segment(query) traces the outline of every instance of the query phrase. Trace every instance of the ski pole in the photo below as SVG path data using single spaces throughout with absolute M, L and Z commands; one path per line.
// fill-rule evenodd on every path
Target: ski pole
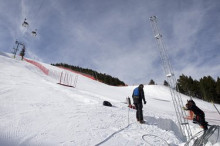
M 216 106 L 215 105 L 213 101 L 212 102 L 212 103 L 215 108 L 219 114 L 220 116 L 220 113 Z

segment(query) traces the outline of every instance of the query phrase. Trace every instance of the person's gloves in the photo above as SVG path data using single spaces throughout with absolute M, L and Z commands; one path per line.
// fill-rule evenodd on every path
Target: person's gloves
M 144 104 L 146 104 L 146 101 L 144 101 Z
M 187 110 L 187 108 L 185 107 L 181 107 L 185 110 Z

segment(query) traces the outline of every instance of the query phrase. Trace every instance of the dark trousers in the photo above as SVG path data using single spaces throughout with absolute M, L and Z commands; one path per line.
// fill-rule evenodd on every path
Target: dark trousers
M 206 123 L 204 115 L 196 115 L 196 120 L 197 120 L 199 125 L 201 125 L 204 129 L 205 130 L 209 129 L 207 127 L 207 121 Z
M 142 109 L 143 107 L 142 103 L 134 103 L 135 106 L 137 111 L 136 112 L 136 117 L 138 121 L 143 121 L 143 113 Z

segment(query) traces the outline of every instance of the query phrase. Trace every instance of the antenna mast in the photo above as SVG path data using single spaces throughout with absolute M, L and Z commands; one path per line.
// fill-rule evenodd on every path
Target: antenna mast
M 180 93 L 177 91 L 179 90 L 177 86 L 176 85 L 176 79 L 171 65 L 169 59 L 167 52 L 167 51 L 163 42 L 162 35 L 159 30 L 157 23 L 157 18 L 156 16 L 152 16 L 148 19 L 150 19 L 151 25 L 153 30 L 154 36 L 156 40 L 160 53 L 160 55 L 164 71 L 165 74 L 168 82 L 169 83 L 170 91 L 177 118 L 179 126 L 180 129 L 183 135 L 188 139 L 190 139 L 192 136 L 191 130 L 189 126 L 188 120 L 184 117 L 186 117 L 186 114 L 182 107 L 183 107 L 183 104 Z

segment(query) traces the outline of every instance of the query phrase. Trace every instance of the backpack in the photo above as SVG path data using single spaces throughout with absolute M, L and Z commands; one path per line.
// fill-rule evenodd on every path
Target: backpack
M 108 101 L 104 101 L 103 104 L 104 106 L 108 106 L 112 107 L 112 104 Z
M 135 88 L 133 92 L 133 96 L 139 96 L 139 88 L 137 88 L 139 87 Z
M 135 103 L 139 103 L 139 88 L 138 87 L 134 89 L 132 97 L 133 99 L 134 104 Z

